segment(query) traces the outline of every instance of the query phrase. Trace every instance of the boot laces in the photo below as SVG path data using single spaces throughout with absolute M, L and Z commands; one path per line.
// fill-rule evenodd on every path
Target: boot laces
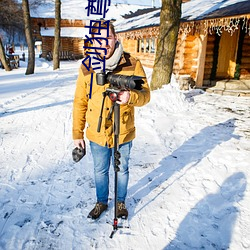
M 101 212 L 101 204 L 97 203 L 94 209 L 94 214 L 97 215 Z
M 118 210 L 121 210 L 126 209 L 125 204 L 121 202 L 119 203 L 118 204 Z

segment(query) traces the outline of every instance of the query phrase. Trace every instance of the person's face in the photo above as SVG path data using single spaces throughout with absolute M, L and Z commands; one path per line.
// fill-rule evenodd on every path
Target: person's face
M 93 36 L 96 38 L 100 37 L 109 39 L 108 40 L 108 42 L 106 45 L 106 40 L 102 39 L 98 39 L 101 43 L 100 45 L 96 40 L 96 39 L 93 39 L 93 46 L 95 47 L 106 48 L 107 52 L 106 56 L 105 54 L 105 50 L 97 50 L 98 54 L 99 52 L 102 59 L 105 55 L 107 60 L 109 58 L 113 55 L 115 49 L 115 45 L 117 40 L 117 38 L 112 32 L 110 28 L 109 31 L 109 35 L 107 38 L 107 30 L 105 29 L 101 29 L 101 33 L 102 34 Z

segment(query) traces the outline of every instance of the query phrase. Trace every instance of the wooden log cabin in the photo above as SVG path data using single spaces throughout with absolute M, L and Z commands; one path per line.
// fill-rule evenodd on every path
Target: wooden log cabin
M 218 80 L 225 79 L 250 79 L 250 1 L 240 0 L 237 2 L 224 4 L 225 1 L 217 1 L 215 5 L 212 3 L 216 1 L 206 1 L 211 6 L 203 6 L 204 2 L 200 0 L 193 0 L 182 3 L 182 15 L 177 44 L 173 72 L 177 77 L 184 76 L 189 76 L 196 87 L 212 87 Z M 160 9 L 148 9 L 146 13 L 140 14 L 140 11 L 129 16 L 122 22 L 115 23 L 118 36 L 123 45 L 124 49 L 132 54 L 141 60 L 145 67 L 153 67 L 159 31 Z M 250 89 L 250 83 L 248 88 Z
M 63 61 L 63 59 L 78 59 L 83 58 L 84 50 L 83 52 L 84 41 L 84 37 L 88 34 L 86 27 L 85 29 L 86 22 L 82 20 L 77 20 L 61 19 L 61 34 L 60 53 L 60 57 Z M 32 18 L 33 36 L 35 41 L 41 41 L 41 50 L 42 52 L 41 57 L 51 59 L 54 43 L 54 28 L 55 18 Z

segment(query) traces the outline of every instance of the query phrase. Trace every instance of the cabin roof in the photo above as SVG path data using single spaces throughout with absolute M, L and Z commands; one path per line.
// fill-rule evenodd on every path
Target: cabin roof
M 101 15 L 97 15 L 91 14 L 87 17 L 87 9 L 85 9 L 88 5 L 88 0 L 61 0 L 61 19 L 78 20 L 89 20 L 94 19 L 96 20 L 104 17 Z M 116 20 L 122 17 L 123 15 L 130 14 L 137 11 L 139 9 L 146 9 L 151 7 L 149 6 L 140 5 L 134 4 L 113 4 L 111 0 L 111 6 L 107 6 L 108 10 L 105 19 L 108 20 L 114 19 Z M 30 13 L 31 17 L 36 18 L 55 18 L 55 5 L 54 1 L 47 0 L 36 8 L 31 8 Z
M 191 1 L 183 4 L 182 13 L 182 21 L 192 21 L 208 19 L 224 17 L 231 16 L 239 15 L 248 14 L 250 13 L 250 1 L 248 0 L 191 0 Z
M 182 4 L 182 12 L 181 21 L 184 22 L 197 21 L 216 18 L 234 16 L 242 15 L 246 14 L 250 14 L 250 0 L 192 0 Z M 132 30 L 154 26 L 159 26 L 160 22 L 160 13 L 161 9 L 157 8 L 153 9 L 152 8 L 140 15 L 138 10 L 138 15 L 132 14 L 130 17 L 127 15 L 125 20 L 119 20 L 114 23 L 118 33 L 120 32 Z
M 61 31 L 60 36 L 63 37 L 79 38 L 83 38 L 86 36 L 84 35 L 89 35 L 89 33 L 87 29 L 83 27 L 61 27 Z M 42 36 L 45 36 L 54 37 L 55 28 L 50 27 L 46 28 L 42 27 L 40 31 Z

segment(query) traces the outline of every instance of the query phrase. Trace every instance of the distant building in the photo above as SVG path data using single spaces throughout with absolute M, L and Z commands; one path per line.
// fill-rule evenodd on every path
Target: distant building
M 84 52 L 83 45 L 84 47 L 84 38 L 86 34 L 88 34 L 87 30 L 85 27 L 87 21 L 79 20 L 73 20 L 61 19 L 61 34 L 60 49 L 61 53 L 60 58 L 63 59 L 68 59 L 72 56 L 76 59 L 83 58 Z M 32 17 L 33 32 L 33 36 L 36 42 L 40 42 L 41 57 L 48 58 L 52 59 L 52 55 L 54 43 L 54 28 L 55 18 L 36 18 Z

